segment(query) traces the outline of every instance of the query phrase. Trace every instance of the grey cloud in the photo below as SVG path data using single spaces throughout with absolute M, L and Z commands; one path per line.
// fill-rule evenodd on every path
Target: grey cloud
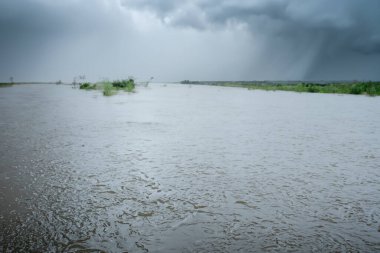
M 34 35 L 34 37 L 44 36 L 49 37 L 68 33 L 72 34 L 73 32 L 80 33 L 94 31 L 102 24 L 103 19 L 96 20 L 92 18 L 97 16 L 101 17 L 102 11 L 97 4 L 100 1 L 94 1 L 90 4 L 87 0 L 87 4 L 79 3 L 79 2 L 71 4 L 51 4 L 41 1 L 21 1 L 3 0 L 0 4 L 0 27 L 1 31 L 6 32 L 8 37 L 17 36 L 24 36 L 30 38 L 30 34 Z M 89 16 L 92 20 L 88 20 Z
M 168 13 L 175 9 L 176 7 L 181 5 L 181 1 L 176 1 L 168 0 L 170 1 L 154 0 L 138 0 L 140 1 L 132 0 L 123 0 L 122 3 L 125 7 L 130 8 L 144 9 L 156 12 L 156 13 L 165 15 L 165 13 Z
M 214 0 L 184 1 L 153 1 L 125 0 L 124 5 L 136 8 L 144 8 L 154 12 L 163 20 L 168 19 L 173 20 L 168 24 L 192 27 L 197 29 L 202 28 L 207 25 L 211 27 L 215 25 L 223 26 L 233 21 L 245 24 L 254 32 L 273 34 L 290 38 L 295 35 L 300 34 L 311 37 L 325 35 L 326 37 L 337 33 L 347 43 L 352 43 L 352 47 L 360 51 L 370 52 L 372 48 L 377 52 L 377 39 L 380 34 L 380 15 L 377 14 L 380 9 L 380 1 L 368 0 L 359 1 L 353 0 L 342 0 L 330 1 L 324 0 L 314 1 L 292 0 L 256 0 L 246 1 L 226 0 L 218 1 Z M 360 43 L 355 42 L 360 38 Z M 206 25 L 200 26 L 200 22 Z M 204 20 L 200 21 L 201 16 Z M 171 19 L 174 15 L 175 19 Z
M 172 20 L 166 24 L 177 26 L 190 27 L 197 29 L 226 29 L 232 24 L 245 26 L 252 36 L 262 44 L 263 58 L 269 58 L 274 54 L 280 54 L 284 49 L 294 53 L 287 55 L 289 61 L 296 62 L 297 58 L 302 60 L 303 55 L 307 55 L 310 67 L 301 74 L 302 78 L 317 78 L 322 73 L 318 70 L 328 64 L 333 72 L 336 64 L 342 64 L 338 57 L 348 56 L 347 61 L 363 60 L 363 64 L 367 64 L 363 58 L 357 55 L 375 55 L 379 60 L 380 46 L 380 17 L 378 13 L 380 9 L 380 2 L 375 0 L 339 0 L 333 1 L 323 0 L 315 1 L 293 0 L 229 0 L 167 1 L 141 2 L 137 0 L 125 0 L 124 4 L 140 8 L 147 8 L 163 20 Z M 326 75 L 319 78 L 334 76 L 330 74 L 325 69 Z M 353 70 L 343 71 L 341 77 Z M 268 65 L 274 65 L 265 59 Z M 137 7 L 136 2 L 140 3 Z M 189 6 L 193 7 L 187 10 Z
M 120 11 L 116 1 L 89 0 L 77 1 L 71 0 L 59 2 L 53 2 L 45 0 L 25 0 L 21 1 L 3 0 L 0 4 L 0 53 L 1 57 L 0 64 L 0 73 L 2 80 L 11 75 L 15 76 L 18 81 L 25 79 L 52 80 L 63 78 L 67 79 L 84 72 L 96 74 L 98 71 L 100 76 L 108 76 L 95 67 L 114 55 L 124 55 L 114 51 L 116 47 L 121 47 L 119 42 L 125 40 L 124 33 L 128 33 L 131 29 L 123 23 L 125 18 Z M 118 61 L 119 56 L 115 56 L 113 60 Z M 110 56 L 106 56 L 106 51 Z
M 205 30 L 201 32 L 178 29 L 170 29 L 157 23 L 157 19 L 151 19 L 144 11 L 131 14 L 130 7 L 121 7 L 119 0 L 69 0 L 65 1 L 35 0 L 5 0 L 0 2 L 0 81 L 8 81 L 10 76 L 14 76 L 16 81 L 25 80 L 53 80 L 62 79 L 70 82 L 75 75 L 84 74 L 93 82 L 103 78 L 118 79 L 132 75 L 141 80 L 145 80 L 152 76 L 157 80 L 176 81 L 187 78 L 194 79 L 248 79 L 250 74 L 244 66 L 249 66 L 249 59 L 245 53 L 250 46 L 247 40 L 239 41 L 234 40 L 235 35 L 230 32 L 211 32 Z M 177 18 L 173 17 L 172 22 L 188 22 L 180 10 Z M 198 23 L 199 28 L 204 24 Z
M 2 80 L 12 75 L 39 80 L 42 75 L 47 79 L 58 78 L 72 78 L 74 74 L 85 73 L 95 79 L 102 77 L 118 78 L 130 74 L 141 76 L 160 76 L 164 80 L 199 79 L 334 79 L 380 79 L 380 73 L 374 68 L 380 64 L 380 0 L 318 0 L 314 1 L 296 0 L 97 0 L 71 0 L 61 1 L 39 0 L 1 0 L 0 5 L 0 76 Z

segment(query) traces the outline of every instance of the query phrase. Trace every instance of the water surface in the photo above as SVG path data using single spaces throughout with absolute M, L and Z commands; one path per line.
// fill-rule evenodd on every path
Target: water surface
M 98 91 L 84 91 L 61 85 L 18 85 L 0 89 L 0 188 L 0 251 L 107 252 L 321 252 L 352 251 L 371 252 L 380 251 L 380 104 L 380 97 L 255 91 L 238 88 L 154 84 L 146 88 L 140 87 L 135 94 L 122 93 L 106 98 Z

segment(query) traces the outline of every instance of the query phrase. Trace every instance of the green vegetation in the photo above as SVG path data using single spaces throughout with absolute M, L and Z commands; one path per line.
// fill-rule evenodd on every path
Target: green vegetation
M 376 96 L 380 96 L 380 82 L 336 82 L 324 83 L 302 82 L 295 83 L 289 82 L 272 82 L 268 81 L 258 82 L 260 81 L 254 82 L 208 82 L 190 81 L 186 80 L 181 82 L 187 84 L 204 84 L 220 86 L 236 87 L 240 87 L 247 88 L 251 90 L 257 89 L 261 90 L 274 91 L 278 90 L 283 91 L 305 92 L 314 93 L 327 93 L 350 94 L 361 95 Z
M 114 89 L 114 88 L 110 82 L 103 82 L 103 95 L 106 96 L 110 96 L 116 93 Z
M 131 79 L 125 80 L 117 80 L 112 82 L 108 81 L 104 81 L 99 83 L 93 84 L 87 82 L 80 85 L 80 89 L 89 90 L 94 90 L 99 89 L 103 90 L 103 95 L 105 96 L 109 96 L 113 95 L 117 93 L 117 91 L 122 90 L 128 92 L 134 92 L 135 88 L 135 84 L 134 80 L 130 78 Z
M 202 84 L 202 82 L 198 81 L 197 81 L 184 80 L 179 83 L 183 84 Z
M 347 94 L 351 94 L 360 95 L 358 94 L 373 96 L 380 95 L 380 82 L 355 82 L 351 83 L 332 83 L 328 84 L 310 83 L 288 84 L 278 84 L 264 85 L 250 84 L 246 87 L 249 89 L 277 90 L 288 91 L 304 92 L 315 93 L 332 93 Z
M 0 83 L 0 87 L 8 87 L 13 85 L 13 83 Z
M 116 88 L 122 89 L 128 92 L 133 92 L 135 88 L 135 84 L 133 79 L 129 79 L 127 80 L 117 80 L 112 82 L 112 86 Z
M 91 90 L 93 90 L 97 88 L 96 85 L 97 84 L 92 84 L 87 82 L 85 83 L 84 83 L 80 85 L 80 89 Z

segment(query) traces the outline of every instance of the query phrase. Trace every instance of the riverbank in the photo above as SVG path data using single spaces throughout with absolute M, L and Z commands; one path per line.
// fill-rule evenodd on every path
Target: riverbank
M 239 87 L 246 88 L 252 90 L 261 90 L 274 91 L 278 90 L 283 91 L 304 92 L 315 93 L 325 93 L 348 94 L 361 95 L 376 96 L 380 96 L 380 82 L 341 82 L 325 83 L 303 82 L 294 82 L 296 83 L 287 82 L 222 82 L 214 81 L 216 82 L 181 81 L 182 84 L 202 84 L 219 86 L 234 87 Z
M 68 83 L 64 83 L 60 81 L 54 82 L 43 82 L 31 81 L 27 81 L 25 82 L 0 82 L 0 87 L 3 86 L 21 85 L 26 84 L 70 84 Z

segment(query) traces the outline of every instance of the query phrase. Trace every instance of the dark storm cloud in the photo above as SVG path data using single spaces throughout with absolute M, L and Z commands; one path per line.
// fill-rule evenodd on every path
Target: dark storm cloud
M 333 1 L 323 0 L 315 1 L 293 0 L 222 0 L 174 1 L 152 1 L 124 0 L 124 6 L 148 10 L 153 12 L 166 24 L 175 26 L 190 27 L 197 29 L 223 29 L 232 25 L 244 25 L 263 45 L 262 50 L 266 52 L 261 55 L 265 63 L 272 64 L 267 59 L 285 50 L 292 52 L 286 56 L 292 62 L 291 58 L 301 58 L 300 53 L 307 55 L 310 67 L 303 72 L 300 76 L 304 78 L 344 78 L 345 74 L 352 73 L 352 68 L 360 67 L 340 61 L 358 61 L 362 64 L 368 65 L 368 69 L 357 75 L 362 78 L 366 76 L 380 78 L 379 74 L 373 74 L 373 63 L 380 64 L 380 1 L 372 0 L 337 0 Z M 348 64 L 346 69 L 336 64 Z M 335 73 L 337 69 L 346 73 Z
M 380 79 L 378 68 L 380 61 L 380 0 L 317 0 L 313 1 L 297 0 L 94 0 L 70 0 L 62 1 L 40 0 L 1 0 L 0 5 L 0 79 L 5 80 L 12 75 L 18 79 L 46 79 L 71 78 L 75 75 L 84 73 L 96 79 L 101 77 L 118 78 L 131 74 L 141 76 L 161 76 L 161 80 L 202 79 L 353 79 Z
M 175 0 L 159 1 L 124 0 L 124 5 L 128 7 L 150 10 L 156 13 L 164 22 L 169 20 L 169 24 L 196 28 L 200 28 L 197 24 L 206 22 L 209 27 L 224 26 L 231 22 L 236 22 L 248 25 L 252 31 L 282 36 L 291 38 L 298 35 L 309 37 L 325 35 L 329 37 L 341 37 L 353 49 L 366 53 L 378 53 L 380 48 L 380 1 L 372 0 L 339 0 L 333 1 L 323 0 L 315 1 L 291 0 L 220 0 L 179 1 Z M 201 18 L 205 20 L 196 20 Z
M 71 0 L 61 1 L 39 0 L 2 0 L 0 4 L 0 81 L 7 81 L 12 75 L 16 81 L 29 80 L 58 80 L 71 81 L 76 76 L 84 74 L 92 81 L 97 81 L 104 78 L 116 79 L 125 78 L 132 75 L 145 81 L 152 76 L 157 80 L 179 81 L 186 78 L 197 79 L 241 79 L 248 78 L 243 65 L 247 65 L 245 59 L 245 49 L 249 47 L 247 41 L 239 42 L 232 40 L 233 34 L 222 32 L 216 33 L 212 32 L 202 33 L 167 28 L 159 24 L 158 20 L 143 12 L 135 12 L 126 8 L 122 7 L 119 0 Z M 162 10 L 175 8 L 174 5 L 163 6 Z M 218 60 L 219 64 L 215 65 L 214 60 Z

